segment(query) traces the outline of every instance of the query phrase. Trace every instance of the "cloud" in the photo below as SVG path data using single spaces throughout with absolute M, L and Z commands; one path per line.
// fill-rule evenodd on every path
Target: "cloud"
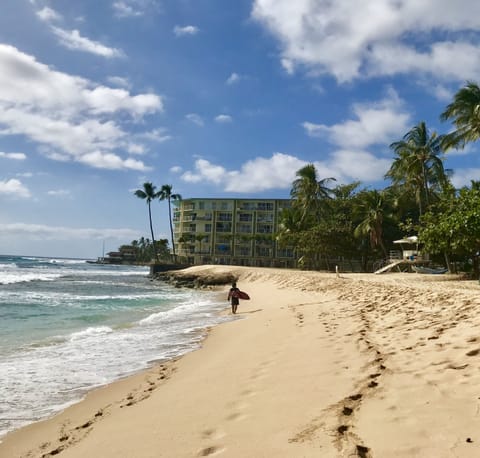
M 27 187 L 24 186 L 20 180 L 14 179 L 10 179 L 2 182 L 0 179 L 0 196 L 6 195 L 18 198 L 24 198 L 26 199 L 31 197 L 31 194 Z
M 148 170 L 146 166 L 139 162 L 121 158 L 114 150 L 127 150 L 131 146 L 130 135 L 121 127 L 120 122 L 130 117 L 134 122 L 141 121 L 145 115 L 163 111 L 162 98 L 154 94 L 143 94 L 133 95 L 125 89 L 110 88 L 79 77 L 56 71 L 39 62 L 32 56 L 26 54 L 11 46 L 0 44 L 0 124 L 2 135 L 22 135 L 39 144 L 44 155 L 56 160 L 72 160 L 96 167 L 129 168 L 136 170 Z
M 239 82 L 241 78 L 239 74 L 237 73 L 233 72 L 226 81 L 227 86 L 228 85 L 232 85 Z
M 111 76 L 107 78 L 107 81 L 111 84 L 115 86 L 120 87 L 127 89 L 130 89 L 131 85 L 129 80 L 127 78 L 116 76 Z
M 247 161 L 238 172 L 230 172 L 228 180 L 225 185 L 225 190 L 232 192 L 251 192 L 262 191 L 272 189 L 287 189 L 291 187 L 292 182 L 295 178 L 295 172 L 307 163 L 293 156 L 281 153 L 274 153 L 271 158 L 264 158 L 260 157 Z
M 452 183 L 456 188 L 460 188 L 464 186 L 470 186 L 472 180 L 478 181 L 480 176 L 480 168 L 456 168 L 453 173 L 453 175 L 451 178 Z
M 364 0 L 360 8 L 357 0 L 303 0 L 295 2 L 288 0 L 254 0 L 251 16 L 277 39 L 280 45 L 280 62 L 287 72 L 292 73 L 301 66 L 314 75 L 331 74 L 340 82 L 348 82 L 360 77 L 367 77 L 411 73 L 422 74 L 439 80 L 456 82 L 477 77 L 480 70 L 480 50 L 478 46 L 480 22 L 480 4 L 475 0 L 461 0 L 455 3 L 444 0 L 427 0 L 420 2 L 413 0 L 392 1 L 388 0 Z
M 28 240 L 65 240 L 80 239 L 82 240 L 97 239 L 105 240 L 106 238 L 121 239 L 132 239 L 139 236 L 138 231 L 126 228 L 113 229 L 111 228 L 72 228 L 61 226 L 52 226 L 37 224 L 14 223 L 0 224 L 0 237 L 7 237 L 12 236 L 19 237 L 23 237 Z
M 371 145 L 380 144 L 387 144 L 391 143 L 393 138 L 401 137 L 408 128 L 410 120 L 410 116 L 403 106 L 403 102 L 398 97 L 395 91 L 390 90 L 388 96 L 382 100 L 375 102 L 358 104 L 354 104 L 352 108 L 354 119 L 346 121 L 330 126 L 308 122 L 304 122 L 303 126 L 309 136 L 316 137 L 326 137 L 330 143 L 341 148 L 355 148 L 362 149 Z
M 204 122 L 202 118 L 197 114 L 193 113 L 190 113 L 185 116 L 188 120 L 199 126 L 204 126 Z
M 112 4 L 112 6 L 114 10 L 114 14 L 118 17 L 124 18 L 125 17 L 135 17 L 143 15 L 143 11 L 138 10 L 134 9 L 134 7 L 126 2 L 127 1 L 117 1 Z
M 147 11 L 158 10 L 158 4 L 156 0 L 118 0 L 113 2 L 112 7 L 114 11 L 114 15 L 119 18 L 125 18 L 140 17 L 145 15 Z
M 59 39 L 61 44 L 67 48 L 73 50 L 86 52 L 108 58 L 123 57 L 124 55 L 123 51 L 115 48 L 108 47 L 100 43 L 81 36 L 79 30 L 72 30 L 68 31 L 57 27 L 51 27 L 52 30 Z
M 215 117 L 215 121 L 218 123 L 229 123 L 233 121 L 233 118 L 229 115 L 221 114 Z
M 338 150 L 331 154 L 328 162 L 336 178 L 342 182 L 360 181 L 367 182 L 373 182 L 381 180 L 390 167 L 392 162 L 390 158 L 380 158 L 367 151 L 355 150 Z
M 26 155 L 23 153 L 10 153 L 0 152 L 0 158 L 3 158 L 15 160 L 24 160 L 26 159 Z
M 281 153 L 276 153 L 270 158 L 264 158 L 260 157 L 246 162 L 239 171 L 229 171 L 222 166 L 213 164 L 209 161 L 204 159 L 197 159 L 195 162 L 195 170 L 186 172 L 181 176 L 181 180 L 191 183 L 207 182 L 222 186 L 225 191 L 234 192 L 250 192 L 276 189 L 289 188 L 294 178 L 296 171 L 307 163 L 293 156 Z
M 46 193 L 50 196 L 59 197 L 70 197 L 71 193 L 70 190 L 58 189 L 60 190 L 51 190 Z
M 177 174 L 182 172 L 183 170 L 184 169 L 180 166 L 174 166 L 170 168 L 170 172 L 173 173 Z
M 53 9 L 48 7 L 45 7 L 40 10 L 36 12 L 37 15 L 42 21 L 47 22 L 57 21 L 62 19 L 62 16 L 54 10 Z
M 162 143 L 171 139 L 172 138 L 170 135 L 166 134 L 166 130 L 163 128 L 158 128 L 148 132 L 143 133 L 139 136 L 142 138 L 159 143 Z
M 195 172 L 186 171 L 181 177 L 184 181 L 191 183 L 197 183 L 203 181 L 212 182 L 218 184 L 225 180 L 226 170 L 221 166 L 215 165 L 204 159 L 197 159 L 195 162 Z
M 270 157 L 257 157 L 244 163 L 239 170 L 229 170 L 222 166 L 201 158 L 195 161 L 194 170 L 186 171 L 180 176 L 181 180 L 190 183 L 203 183 L 212 184 L 227 192 L 243 193 L 254 192 L 261 192 L 274 189 L 282 189 L 289 190 L 296 176 L 296 172 L 310 162 L 289 154 L 277 152 Z M 354 180 L 367 181 L 377 181 L 383 177 L 391 164 L 391 160 L 377 157 L 368 151 L 348 150 L 344 149 L 332 152 L 326 160 L 313 162 L 318 173 L 319 179 L 328 178 L 335 178 L 337 184 L 350 182 Z
M 175 35 L 178 37 L 183 36 L 191 35 L 195 35 L 199 32 L 199 28 L 195 26 L 189 25 L 181 27 L 182 26 L 175 26 L 173 30 Z

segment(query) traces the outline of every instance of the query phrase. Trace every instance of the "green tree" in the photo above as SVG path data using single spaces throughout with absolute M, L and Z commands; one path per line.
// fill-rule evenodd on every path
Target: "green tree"
M 385 177 L 391 179 L 394 188 L 402 188 L 408 193 L 414 196 L 421 216 L 426 209 L 435 200 L 436 196 L 448 183 L 449 170 L 444 169 L 442 156 L 443 152 L 442 147 L 443 136 L 439 136 L 434 132 L 430 134 L 423 120 L 405 135 L 401 141 L 395 142 L 390 145 L 396 155 L 392 164 Z
M 466 86 L 460 89 L 454 96 L 452 103 L 450 103 L 440 117 L 444 121 L 451 120 L 456 127 L 455 131 L 445 136 L 443 143 L 444 148 L 463 148 L 466 143 L 477 141 L 480 137 L 480 88 L 476 83 L 469 81 Z
M 331 181 L 335 181 L 335 178 L 326 178 L 318 180 L 316 167 L 312 164 L 308 164 L 296 172 L 297 177 L 292 184 L 291 196 L 294 200 L 294 206 L 301 210 L 301 221 L 309 220 L 316 221 L 320 218 L 321 201 L 330 197 L 331 191 L 326 185 Z
M 171 235 L 172 247 L 174 262 L 176 262 L 176 255 L 174 238 L 173 231 L 171 203 L 173 201 L 181 200 L 182 198 L 180 194 L 176 194 L 172 193 L 172 185 L 162 185 L 162 186 L 158 194 L 160 201 L 167 200 L 168 204 L 169 219 L 170 231 Z
M 452 187 L 443 194 L 441 201 L 421 218 L 418 235 L 421 242 L 424 243 L 425 251 L 432 254 L 439 254 L 443 252 L 447 266 L 450 271 L 450 257 L 453 256 L 473 259 L 475 270 L 478 276 L 478 252 L 480 248 L 480 189 L 472 183 L 472 188 L 464 187 L 457 193 Z
M 145 182 L 143 185 L 143 189 L 139 189 L 134 192 L 134 195 L 141 199 L 147 200 L 146 201 L 148 208 L 149 221 L 151 234 L 152 238 L 153 246 L 155 260 L 157 260 L 157 254 L 156 250 L 152 219 L 151 208 L 151 202 L 158 197 L 158 193 L 156 191 L 156 187 L 150 182 Z
M 361 222 L 355 227 L 354 234 L 356 238 L 368 237 L 371 246 L 374 250 L 378 245 L 386 258 L 388 255 L 383 240 L 383 226 L 385 217 L 387 212 L 388 204 L 385 192 L 380 192 L 375 189 L 370 191 L 362 191 L 358 197 L 357 213 Z

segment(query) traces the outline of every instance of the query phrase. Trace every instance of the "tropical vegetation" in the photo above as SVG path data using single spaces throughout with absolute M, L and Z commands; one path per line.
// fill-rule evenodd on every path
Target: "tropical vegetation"
M 340 261 L 368 272 L 389 256 L 389 250 L 396 249 L 392 241 L 415 234 L 435 260 L 452 270 L 458 267 L 464 270 L 470 269 L 478 275 L 480 268 L 480 181 L 472 181 L 470 185 L 455 189 L 451 181 L 452 171 L 444 167 L 445 155 L 453 148 L 460 148 L 480 138 L 480 89 L 476 83 L 468 82 L 457 93 L 440 117 L 444 121 L 453 121 L 454 130 L 446 134 L 439 134 L 429 129 L 423 120 L 415 125 L 400 139 L 391 143 L 392 163 L 385 175 L 388 185 L 383 189 L 371 189 L 358 182 L 338 185 L 334 177 L 320 178 L 314 164 L 308 164 L 297 171 L 291 187 L 291 206 L 284 209 L 274 238 L 280 246 L 293 252 L 299 267 L 311 269 L 330 269 Z M 144 188 L 135 192 L 136 196 L 146 200 L 148 206 L 152 245 L 156 249 L 151 216 L 151 202 L 157 199 L 167 201 L 174 260 L 176 255 L 173 237 L 171 202 L 182 198 L 172 192 L 172 185 L 163 185 L 158 193 L 153 183 L 144 183 Z M 202 252 L 202 243 L 208 239 L 208 234 L 194 234 L 189 242 L 198 244 Z M 225 244 L 231 246 L 237 234 L 225 234 Z M 260 241 L 265 245 L 273 239 Z
M 143 189 L 139 189 L 134 192 L 135 196 L 146 201 L 148 208 L 149 224 L 151 236 L 152 238 L 151 249 L 153 253 L 153 260 L 156 262 L 160 260 L 159 252 L 159 248 L 161 249 L 165 247 L 165 243 L 159 246 L 155 240 L 152 218 L 151 205 L 152 201 L 157 200 L 162 201 L 166 200 L 168 204 L 169 224 L 170 228 L 173 256 L 174 263 L 176 261 L 176 257 L 173 230 L 172 215 L 171 202 L 174 201 L 181 200 L 180 194 L 174 194 L 172 191 L 172 185 L 163 184 L 158 192 L 157 187 L 150 182 L 145 182 L 143 185 Z M 161 258 L 165 259 L 164 252 L 162 252 Z
M 451 270 L 458 266 L 467 271 L 470 267 L 478 275 L 480 268 L 480 182 L 474 182 L 460 189 L 455 189 L 451 182 L 452 171 L 444 168 L 445 155 L 452 148 L 463 148 L 467 143 L 480 139 L 480 88 L 474 82 L 468 82 L 465 87 L 459 90 L 440 118 L 445 121 L 452 120 L 456 130 L 442 136 L 428 129 L 424 120 L 414 126 L 399 140 L 390 145 L 393 155 L 392 163 L 384 178 L 391 183 L 383 190 L 362 188 L 360 183 L 328 187 L 334 182 L 333 178 L 319 179 L 314 164 L 309 164 L 298 171 L 291 187 L 292 207 L 284 211 L 277 235 L 277 240 L 281 246 L 294 246 L 299 266 L 314 269 L 332 267 L 332 263 L 340 261 L 348 262 L 360 261 L 363 270 L 370 270 L 375 267 L 375 261 L 387 258 L 389 249 L 395 249 L 393 241 L 402 237 L 417 234 L 426 251 Z
M 176 262 L 176 256 L 174 239 L 172 219 L 171 201 L 179 201 L 183 197 L 179 194 L 172 193 L 172 185 L 163 185 L 159 191 L 158 196 L 160 201 L 166 200 L 168 202 L 168 206 L 169 222 L 171 237 L 174 262 Z

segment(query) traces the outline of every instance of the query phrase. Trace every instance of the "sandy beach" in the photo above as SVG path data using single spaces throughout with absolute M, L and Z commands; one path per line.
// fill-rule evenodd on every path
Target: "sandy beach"
M 201 349 L 90 393 L 84 400 L 51 419 L 28 426 L 5 436 L 0 446 L 0 457 L 140 457 L 200 457 L 205 456 L 244 457 L 479 457 L 480 452 L 480 286 L 477 281 L 462 281 L 454 276 L 409 274 L 330 274 L 270 269 L 217 266 L 203 266 L 186 270 L 200 274 L 232 273 L 238 277 L 239 287 L 250 294 L 252 300 L 240 302 L 238 319 L 218 326 L 211 330 Z

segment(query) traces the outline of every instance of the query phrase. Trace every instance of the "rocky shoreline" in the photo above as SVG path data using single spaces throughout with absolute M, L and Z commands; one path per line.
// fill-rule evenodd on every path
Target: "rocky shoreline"
M 219 272 L 213 273 L 211 272 L 207 273 L 199 271 L 200 272 L 187 272 L 183 270 L 172 270 L 170 271 L 154 273 L 153 277 L 154 279 L 164 281 L 179 288 L 182 287 L 202 289 L 213 289 L 236 282 L 238 280 L 238 276 L 230 272 Z

